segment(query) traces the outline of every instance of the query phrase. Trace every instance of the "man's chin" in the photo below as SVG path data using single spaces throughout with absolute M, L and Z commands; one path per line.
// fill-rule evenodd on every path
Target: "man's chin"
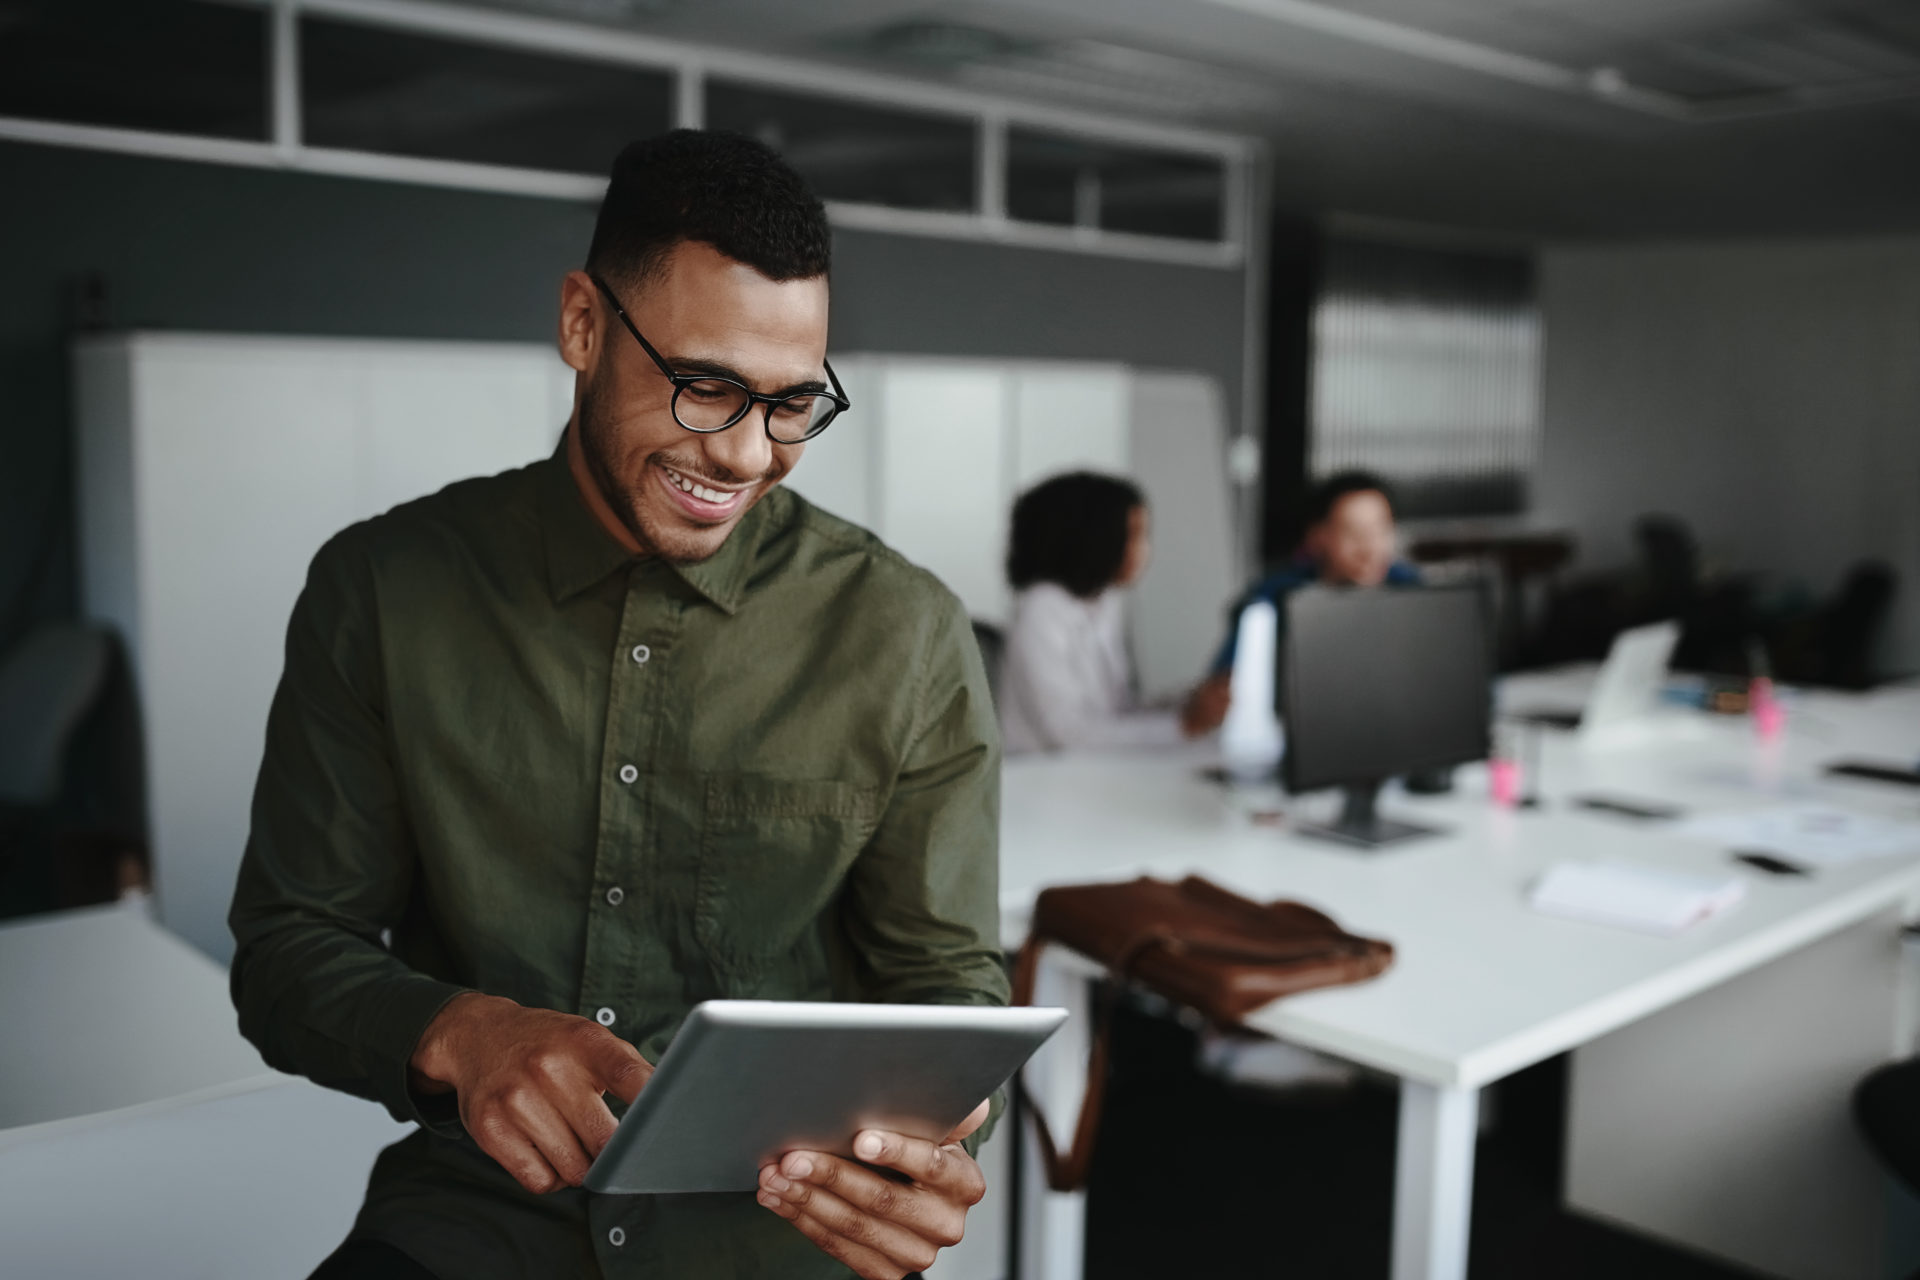
M 681 520 L 641 521 L 641 530 L 644 544 L 659 558 L 672 564 L 695 564 L 711 558 L 722 549 L 744 515 L 744 511 L 721 525 L 697 525 Z

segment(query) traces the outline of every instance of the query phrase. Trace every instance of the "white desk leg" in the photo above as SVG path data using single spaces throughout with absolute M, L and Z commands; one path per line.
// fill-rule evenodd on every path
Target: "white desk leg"
M 1034 1004 L 1067 1008 L 1070 1018 L 1025 1068 L 1029 1092 L 1044 1109 L 1057 1142 L 1069 1142 L 1084 1089 L 1091 1030 L 1091 983 L 1082 975 L 1067 971 L 1044 952 L 1035 979 Z M 1020 1136 L 1021 1179 L 1019 1280 L 1082 1280 L 1084 1272 L 1085 1200 L 1084 1193 L 1057 1193 L 1048 1189 L 1043 1162 L 1030 1125 Z
M 1439 1087 L 1403 1079 L 1397 1141 L 1392 1280 L 1465 1280 L 1477 1125 L 1477 1089 Z

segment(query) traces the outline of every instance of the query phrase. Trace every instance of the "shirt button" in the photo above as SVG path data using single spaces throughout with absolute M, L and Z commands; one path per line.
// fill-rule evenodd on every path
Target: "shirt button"
M 630 651 L 631 660 L 637 665 L 643 665 L 650 660 L 651 653 L 650 648 L 644 644 L 636 644 Z
M 622 1227 L 614 1226 L 608 1233 L 608 1239 L 610 1244 L 615 1247 L 623 1247 L 626 1235 Z
M 635 782 L 639 775 L 638 768 L 631 764 L 625 764 L 620 767 L 618 774 L 621 783 L 630 784 Z
M 605 899 L 608 904 L 616 907 L 620 905 L 624 899 L 624 892 L 621 887 L 615 886 L 606 890 Z
M 615 1013 L 610 1007 L 601 1007 L 595 1015 L 597 1022 L 604 1027 L 610 1027 L 615 1022 Z

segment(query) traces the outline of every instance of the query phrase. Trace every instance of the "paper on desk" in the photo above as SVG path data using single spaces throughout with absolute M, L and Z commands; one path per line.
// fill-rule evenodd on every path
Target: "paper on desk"
M 1567 862 L 1553 865 L 1536 883 L 1530 897 L 1531 906 L 1542 912 L 1668 936 L 1737 904 L 1745 894 L 1745 884 L 1738 876 L 1701 875 L 1622 863 L 1594 862 Z
M 1920 825 L 1865 815 L 1821 804 L 1790 804 L 1749 811 L 1700 815 L 1677 823 L 1669 830 L 1680 836 L 1719 844 L 1725 847 L 1768 852 L 1808 866 L 1836 866 L 1863 859 L 1920 851 Z

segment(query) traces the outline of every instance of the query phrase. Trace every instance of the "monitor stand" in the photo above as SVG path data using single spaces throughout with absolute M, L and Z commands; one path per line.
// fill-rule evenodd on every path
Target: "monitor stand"
M 1377 802 L 1382 783 L 1377 782 L 1347 786 L 1342 789 L 1344 798 L 1342 811 L 1338 819 L 1331 824 L 1303 823 L 1294 828 L 1299 834 L 1361 848 L 1373 848 L 1421 836 L 1441 834 L 1445 829 L 1392 820 L 1378 815 Z

